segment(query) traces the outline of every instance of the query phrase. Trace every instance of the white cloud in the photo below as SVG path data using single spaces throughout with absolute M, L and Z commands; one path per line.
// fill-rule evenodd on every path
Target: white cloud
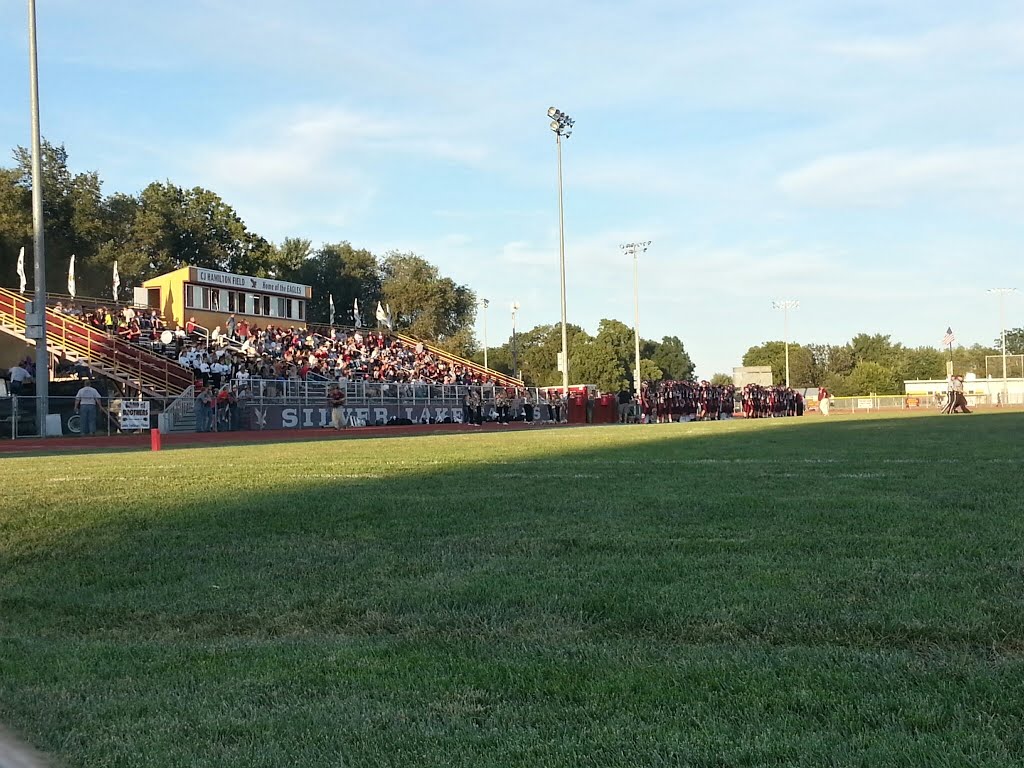
M 801 201 L 827 205 L 894 206 L 910 202 L 916 198 L 962 199 L 983 194 L 988 203 L 1005 204 L 1020 200 L 1024 194 L 1020 181 L 1024 173 L 1024 146 L 1004 147 L 952 149 L 928 151 L 877 150 L 824 156 L 781 176 L 778 184 L 784 192 Z

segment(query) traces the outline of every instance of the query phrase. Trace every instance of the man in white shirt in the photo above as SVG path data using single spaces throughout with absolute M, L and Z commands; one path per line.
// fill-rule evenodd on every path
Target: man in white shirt
M 81 413 L 81 435 L 95 435 L 97 410 L 102 398 L 101 394 L 92 386 L 91 380 L 86 380 L 85 384 L 81 387 L 76 396 L 75 407 L 75 413 Z
M 32 379 L 30 372 L 20 365 L 16 365 L 9 369 L 9 374 L 11 382 L 10 391 L 12 395 L 19 395 L 22 391 L 24 384 Z

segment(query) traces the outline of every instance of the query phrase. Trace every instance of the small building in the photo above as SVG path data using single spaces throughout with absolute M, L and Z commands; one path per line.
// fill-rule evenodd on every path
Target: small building
M 305 328 L 307 305 L 312 296 L 311 286 L 274 279 L 227 273 L 194 266 L 187 266 L 146 281 L 141 289 L 137 289 L 136 302 L 155 309 L 162 314 L 165 322 L 170 328 L 183 327 L 193 316 L 199 325 L 211 331 L 217 327 L 224 328 L 227 318 L 233 313 L 239 321 L 245 318 L 250 324 L 287 326 Z
M 753 384 L 768 387 L 773 386 L 773 375 L 771 366 L 742 366 L 733 368 L 733 384 L 737 389 L 741 389 L 748 384 Z

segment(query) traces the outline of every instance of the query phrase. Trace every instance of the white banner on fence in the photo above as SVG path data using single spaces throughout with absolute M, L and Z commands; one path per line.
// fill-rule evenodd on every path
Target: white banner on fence
M 123 431 L 134 430 L 145 430 L 150 428 L 150 401 L 125 400 L 121 402 L 120 413 L 120 426 Z
M 871 410 L 874 406 L 874 402 L 873 398 L 859 398 L 857 401 L 857 408 L 862 409 Z

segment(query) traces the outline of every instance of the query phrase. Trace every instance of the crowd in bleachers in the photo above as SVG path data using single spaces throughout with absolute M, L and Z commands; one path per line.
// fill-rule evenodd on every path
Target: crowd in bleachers
M 249 326 L 243 319 L 209 346 L 204 339 L 192 334 L 180 339 L 176 349 L 178 362 L 195 373 L 197 379 L 217 387 L 231 381 L 242 383 L 252 379 L 285 380 L 361 381 L 387 383 L 479 385 L 493 383 L 492 379 L 478 371 L 432 354 L 422 343 L 410 344 L 377 331 L 333 329 L 329 336 L 303 329 Z
M 143 343 L 151 345 L 158 342 L 161 335 L 167 329 L 159 313 L 155 310 L 136 309 L 130 306 L 115 308 L 104 306 L 97 306 L 92 308 L 59 302 L 52 308 L 58 313 L 73 317 L 95 329 L 118 337 L 133 343 Z

